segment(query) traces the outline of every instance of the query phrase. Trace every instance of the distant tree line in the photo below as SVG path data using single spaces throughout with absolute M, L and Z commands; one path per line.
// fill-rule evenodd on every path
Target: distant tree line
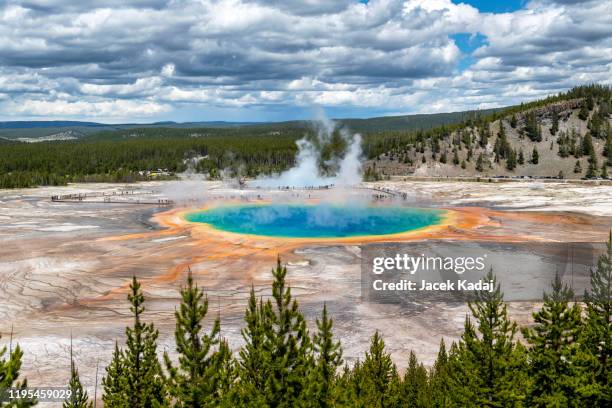
M 147 173 L 161 169 L 174 173 L 190 170 L 208 174 L 213 178 L 219 177 L 222 171 L 249 176 L 284 170 L 293 164 L 296 149 L 294 136 L 244 136 L 160 137 L 139 137 L 108 140 L 98 137 L 80 141 L 0 144 L 0 188 L 32 187 L 38 185 L 62 185 L 68 182 L 130 182 L 148 179 Z M 170 134 L 185 134 L 185 129 L 171 129 Z
M 591 288 L 586 292 L 582 303 L 575 302 L 573 291 L 558 279 L 554 280 L 551 292 L 545 294 L 541 309 L 533 313 L 534 324 L 521 328 L 511 321 L 498 282 L 493 292 L 482 292 L 470 303 L 461 337 L 448 348 L 442 339 L 435 364 L 428 369 L 410 352 L 406 371 L 401 375 L 392 360 L 380 332 L 374 333 L 364 357 L 351 366 L 343 362 L 341 344 L 333 335 L 333 322 L 325 305 L 311 333 L 286 280 L 287 270 L 279 261 L 273 270 L 272 298 L 258 298 L 252 287 L 244 318 L 243 345 L 235 356 L 221 334 L 219 317 L 205 324 L 209 314 L 207 297 L 189 274 L 181 293 L 182 300 L 176 312 L 175 346 L 178 358 L 173 359 L 166 353 L 159 360 L 157 349 L 158 329 L 143 320 L 145 300 L 140 283 L 134 277 L 128 297 L 134 322 L 125 331 L 125 345 L 116 344 L 103 381 L 103 402 L 106 407 L 566 407 L 612 407 L 611 367 L 612 341 L 612 231 L 606 249 L 591 272 Z M 0 387 L 26 387 L 26 381 L 18 381 L 22 352 L 17 345 L 5 360 L 6 347 L 0 353 Z M 71 361 L 70 388 L 74 391 L 64 407 L 91 407 L 92 403 L 82 385 L 75 364 Z M 489 272 L 486 280 L 496 278 Z M 517 339 L 520 331 L 524 341 Z

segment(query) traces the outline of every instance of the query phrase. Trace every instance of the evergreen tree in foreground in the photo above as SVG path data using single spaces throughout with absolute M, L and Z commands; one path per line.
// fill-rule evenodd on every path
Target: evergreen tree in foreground
M 324 408 L 334 406 L 334 387 L 336 379 L 336 372 L 338 368 L 342 363 L 342 349 L 339 341 L 334 341 L 332 329 L 333 327 L 333 320 L 328 316 L 326 304 L 324 305 L 321 318 L 316 320 L 317 330 L 313 340 L 314 350 L 314 365 L 311 376 L 310 383 L 311 390 L 308 397 L 310 406 Z
M 117 342 L 115 342 L 115 347 L 110 364 L 106 368 L 106 375 L 102 380 L 103 388 L 104 392 L 102 398 L 105 407 L 128 407 L 127 396 L 125 392 L 126 386 L 126 379 L 123 360 L 123 353 L 120 349 Z
M 21 368 L 21 361 L 23 354 L 18 344 L 13 351 L 12 347 L 8 350 L 6 346 L 0 348 L 0 393 L 7 388 L 11 388 L 23 389 L 27 388 L 27 379 L 19 380 L 19 372 Z M 7 403 L 0 402 L 0 407 L 15 407 L 24 408 L 36 405 L 36 401 L 32 401 L 20 400 L 19 402 Z M 8 359 L 3 358 L 8 352 Z
M 286 279 L 287 269 L 282 264 L 279 257 L 276 268 L 272 271 L 274 279 L 272 286 L 272 293 L 273 301 L 266 302 L 264 309 L 264 326 L 266 337 L 267 364 L 269 364 L 268 376 L 265 380 L 265 393 L 268 404 L 273 407 L 293 407 L 302 403 L 306 393 L 307 383 L 312 365 L 311 344 L 309 335 L 304 317 L 299 310 L 297 301 L 292 298 L 290 287 L 286 286 Z
M 484 280 L 493 282 L 494 291 L 478 291 L 475 301 L 468 303 L 475 325 L 469 316 L 466 320 L 464 332 L 459 343 L 452 354 L 451 364 L 452 376 L 452 394 L 456 405 L 461 406 L 495 407 L 502 406 L 516 406 L 523 400 L 527 378 L 523 370 L 526 364 L 525 349 L 515 341 L 518 326 L 508 318 L 507 306 L 503 300 L 503 294 L 492 272 L 490 270 Z
M 404 406 L 418 408 L 426 408 L 431 406 L 430 397 L 431 390 L 428 386 L 428 373 L 423 364 L 419 364 L 416 356 L 412 350 L 409 357 L 409 364 L 404 375 L 402 386 L 402 405 Z
M 181 289 L 182 302 L 175 313 L 176 321 L 175 338 L 178 355 L 178 366 L 174 366 L 167 352 L 163 355 L 168 374 L 167 388 L 175 407 L 215 407 L 219 405 L 223 395 L 219 392 L 220 384 L 226 375 L 224 365 L 226 361 L 224 350 L 214 350 L 220 348 L 220 319 L 216 318 L 209 334 L 203 333 L 202 323 L 208 312 L 208 300 L 194 282 L 190 269 L 186 286 Z
M 356 367 L 355 370 L 360 370 L 359 375 L 355 378 L 361 383 L 355 385 L 362 388 L 362 393 L 359 406 L 377 408 L 396 406 L 399 392 L 399 376 L 390 355 L 385 349 L 385 343 L 380 334 L 377 330 L 371 340 L 369 352 L 367 350 L 365 359 L 360 367 Z
M 586 309 L 586 315 L 584 343 L 589 353 L 594 357 L 592 369 L 595 373 L 596 385 L 590 400 L 592 406 L 612 406 L 612 371 L 611 367 L 612 351 L 612 230 L 607 241 L 606 251 L 598 259 L 597 269 L 591 270 L 591 290 L 585 293 L 584 301 Z
M 448 356 L 443 338 L 440 345 L 437 357 L 433 367 L 430 371 L 430 375 L 428 381 L 430 396 L 430 406 L 435 408 L 450 407 L 451 405 L 451 398 L 450 394 L 451 380 L 449 375 L 450 371 Z
M 157 347 L 156 343 L 158 334 L 152 323 L 142 323 L 141 316 L 144 311 L 144 297 L 141 290 L 141 285 L 134 276 L 127 299 L 131 304 L 130 309 L 134 318 L 133 327 L 126 327 L 126 348 L 121 352 L 117 346 L 111 364 L 107 370 L 107 377 L 103 380 L 105 395 L 105 406 L 111 407 L 150 408 L 164 403 L 164 381 L 161 370 L 161 366 L 157 357 Z
M 62 405 L 63 408 L 93 408 L 93 403 L 88 401 L 88 396 L 87 392 L 83 387 L 80 380 L 78 370 L 75 364 L 72 353 L 72 340 L 71 343 L 70 349 L 71 369 L 71 375 L 69 383 L 69 388 L 71 392 L 70 397 L 65 400 Z
M 226 339 L 221 339 L 219 346 L 214 356 L 214 366 L 218 369 L 215 380 L 215 390 L 213 394 L 213 401 L 219 401 L 218 406 L 227 407 L 232 407 L 236 406 L 232 393 L 237 374 L 236 365 L 232 352 Z
M 527 405 L 534 407 L 547 407 L 551 406 L 568 407 L 580 407 L 579 389 L 585 384 L 584 373 L 580 370 L 577 341 L 581 330 L 581 311 L 578 304 L 569 305 L 573 295 L 573 291 L 563 283 L 557 275 L 553 283 L 552 292 L 544 294 L 544 303 L 541 310 L 533 314 L 535 325 L 531 328 L 523 329 L 523 335 L 531 347 L 529 351 L 529 375 L 533 382 L 530 388 L 527 398 Z
M 242 329 L 242 334 L 245 344 L 239 351 L 238 372 L 238 382 L 236 386 L 236 393 L 240 406 L 265 406 L 265 380 L 268 374 L 267 360 L 266 337 L 264 325 L 264 314 L 262 301 L 258 302 L 255 296 L 254 287 L 252 286 L 244 319 L 246 323 L 246 327 Z
M 257 302 L 252 288 L 248 306 L 245 315 L 247 326 L 242 333 L 246 343 L 240 351 L 238 391 L 239 406 L 249 406 L 291 407 L 305 405 L 307 398 L 308 381 L 313 367 L 312 346 L 304 317 L 299 310 L 297 302 L 292 298 L 290 289 L 286 284 L 286 267 L 282 266 L 279 257 L 276 268 L 272 272 L 274 279 L 272 286 L 272 300 Z

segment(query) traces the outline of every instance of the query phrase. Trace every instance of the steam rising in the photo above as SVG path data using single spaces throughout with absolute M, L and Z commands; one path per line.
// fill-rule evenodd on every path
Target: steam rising
M 256 189 L 245 189 L 240 180 L 241 171 L 232 171 L 228 170 L 219 172 L 224 176 L 222 180 L 210 181 L 205 185 L 206 176 L 196 173 L 194 169 L 196 163 L 188 162 L 188 170 L 180 176 L 181 180 L 163 185 L 160 192 L 166 197 L 174 201 L 179 205 L 196 207 L 208 202 L 238 199 L 246 202 L 266 198 L 275 201 L 291 202 L 295 201 L 300 202 L 311 197 L 311 192 L 296 192 L 279 197 L 280 191 L 276 191 L 276 187 L 293 187 L 297 188 L 329 186 L 333 185 L 338 188 L 326 189 L 323 195 L 312 192 L 312 194 L 318 196 L 320 210 L 310 222 L 316 224 L 326 225 L 333 222 L 329 209 L 324 204 L 341 202 L 354 207 L 368 206 L 370 199 L 369 194 L 349 187 L 359 184 L 362 179 L 362 160 L 361 136 L 350 132 L 325 116 L 321 110 L 313 122 L 315 133 L 313 138 L 304 137 L 296 142 L 298 150 L 294 167 L 276 175 L 261 177 L 247 184 L 253 187 L 261 187 L 271 189 L 266 192 Z M 339 136 L 346 146 L 341 157 L 335 156 L 322 164 L 328 169 L 327 173 L 321 172 L 322 150 L 332 142 L 334 136 Z M 261 217 L 282 218 L 282 214 L 261 212 Z
M 327 118 L 320 112 L 315 121 L 316 133 L 314 142 L 306 138 L 302 138 L 296 142 L 298 149 L 295 166 L 290 169 L 271 177 L 260 178 L 253 184 L 263 187 L 312 187 L 329 185 L 344 186 L 349 186 L 357 184 L 362 180 L 362 167 L 361 162 L 362 152 L 360 135 L 351 133 L 344 128 L 339 128 L 338 133 L 347 146 L 344 156 L 340 159 L 336 159 L 331 162 L 326 162 L 330 167 L 338 169 L 333 176 L 322 174 L 319 165 L 321 158 L 321 148 L 329 144 L 337 127 L 335 122 Z

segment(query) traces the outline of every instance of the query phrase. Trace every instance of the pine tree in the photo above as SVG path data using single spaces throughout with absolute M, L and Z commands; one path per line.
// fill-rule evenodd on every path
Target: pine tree
M 480 153 L 477 159 L 476 165 L 475 169 L 477 170 L 475 171 L 481 172 L 484 170 L 483 157 L 483 155 L 484 154 Z
M 480 147 L 484 148 L 487 146 L 490 133 L 489 125 L 487 123 L 487 130 L 483 127 L 480 128 L 480 136 L 479 143 Z
M 582 173 L 582 167 L 580 161 L 581 160 L 576 160 L 575 166 L 574 169 L 574 173 Z
M 416 356 L 412 350 L 409 357 L 409 364 L 404 376 L 402 384 L 402 395 L 401 402 L 403 406 L 418 408 L 425 408 L 431 406 L 430 394 L 428 388 L 428 380 L 427 371 L 423 365 L 418 363 Z
M 269 325 L 264 320 L 264 307 L 262 301 L 257 302 L 253 286 L 252 286 L 244 319 L 246 323 L 246 327 L 242 329 L 242 334 L 245 344 L 239 351 L 238 374 L 239 379 L 236 387 L 239 400 L 242 405 L 253 404 L 252 406 L 263 406 L 266 404 L 265 393 L 265 380 L 269 374 L 269 369 L 266 364 L 268 359 L 268 348 L 266 336 L 266 330 L 270 330 Z
M 588 111 L 592 111 L 595 105 L 594 99 L 592 94 L 589 94 L 586 99 L 585 104 Z
M 515 152 L 511 147 L 508 151 L 507 155 L 506 168 L 511 171 L 512 171 L 516 168 L 516 164 L 517 160 L 516 159 L 516 154 Z
M 264 346 L 266 350 L 264 354 L 267 368 L 267 375 L 265 379 L 265 396 L 267 404 L 271 406 L 290 407 L 301 404 L 306 396 L 307 383 L 313 364 L 311 353 L 311 342 L 304 317 L 299 310 L 297 301 L 292 298 L 291 289 L 286 284 L 287 268 L 282 265 L 279 257 L 277 267 L 272 271 L 274 279 L 272 290 L 273 302 L 268 299 L 263 308 L 263 326 L 265 337 Z
M 338 407 L 357 407 L 364 408 L 368 407 L 366 399 L 370 396 L 371 384 L 363 368 L 363 363 L 358 359 L 351 369 L 346 365 L 337 380 L 336 387 L 336 402 Z
M 6 346 L 0 348 L 0 396 L 3 390 L 7 388 L 26 389 L 28 386 L 27 379 L 19 380 L 19 374 L 21 367 L 21 360 L 23 356 L 23 352 L 18 344 L 13 350 L 12 346 L 7 350 Z M 15 406 L 21 408 L 30 407 L 36 405 L 36 400 L 31 400 L 29 401 L 24 399 L 15 405 L 12 403 L 4 404 L 0 399 L 0 407 L 4 406 L 9 407 Z M 8 352 L 7 359 L 3 356 Z
M 524 153 L 522 147 L 521 147 L 519 151 L 518 159 L 517 161 L 519 165 L 524 165 L 525 161 Z
M 534 146 L 532 152 L 531 160 L 530 160 L 532 164 L 538 164 L 539 160 L 539 154 L 537 149 L 536 146 Z
M 593 155 L 595 152 L 594 147 L 592 141 L 592 137 L 590 132 L 587 132 L 582 141 L 582 153 L 589 156 Z
M 309 403 L 314 406 L 323 408 L 334 406 L 334 388 L 337 368 L 342 364 L 342 350 L 339 342 L 334 341 L 332 329 L 333 327 L 333 321 L 328 315 L 326 305 L 324 305 L 321 318 L 316 320 L 317 332 L 314 337 L 313 341 L 315 356 L 314 368 L 311 373 L 310 384 Z
M 128 298 L 131 305 L 130 309 L 134 318 L 133 327 L 126 327 L 126 349 L 121 351 L 116 347 L 112 362 L 107 371 L 107 376 L 104 380 L 106 401 L 116 405 L 108 405 L 121 407 L 128 406 L 132 408 L 149 408 L 159 404 L 163 404 L 165 395 L 161 366 L 157 357 L 157 347 L 156 343 L 158 332 L 151 323 L 142 323 L 141 316 L 144 311 L 144 297 L 142 293 L 140 283 L 133 277 Z M 120 373 L 119 378 L 115 377 L 116 373 Z
M 608 122 L 608 129 L 607 133 L 606 144 L 604 150 L 604 154 L 607 158 L 607 164 L 612 167 L 612 130 L 610 130 L 610 126 Z
M 214 355 L 214 361 L 213 366 L 218 368 L 215 380 L 215 391 L 211 400 L 219 402 L 217 406 L 226 406 L 231 407 L 236 405 L 236 396 L 233 391 L 235 386 L 238 374 L 234 357 L 226 339 L 221 339 L 219 346 Z
M 465 350 L 465 345 L 467 341 L 471 342 L 478 337 L 470 316 L 467 316 L 465 321 L 461 340 L 459 344 L 454 342 L 451 345 L 448 355 L 447 371 L 448 375 L 448 399 L 445 401 L 451 404 L 441 406 L 458 407 L 480 407 L 478 398 L 479 390 L 483 387 L 478 371 L 480 363 L 474 360 Z
M 223 375 L 222 367 L 218 366 L 217 352 L 214 348 L 219 348 L 220 342 L 220 318 L 216 318 L 209 333 L 203 333 L 202 323 L 208 312 L 208 300 L 194 282 L 191 271 L 189 270 L 186 286 L 181 289 L 181 304 L 175 313 L 176 321 L 175 338 L 178 355 L 178 367 L 174 366 L 167 352 L 163 355 L 168 374 L 168 391 L 173 400 L 176 407 L 214 407 L 220 404 L 219 382 Z
M 540 127 L 538 123 L 537 118 L 535 111 L 532 111 L 525 114 L 525 124 L 524 131 L 529 138 L 533 142 L 538 142 L 542 141 L 542 136 Z
M 441 339 L 440 345 L 437 357 L 428 380 L 429 386 L 429 390 L 431 394 L 430 401 L 432 407 L 436 408 L 451 407 L 451 402 L 450 391 L 451 383 L 449 375 L 449 369 L 448 356 L 446 352 L 446 347 L 443 339 Z
M 360 379 L 363 389 L 362 406 L 376 408 L 381 408 L 391 406 L 396 401 L 397 397 L 394 388 L 398 377 L 397 370 L 385 348 L 385 344 L 379 332 L 377 330 L 371 340 L 369 351 L 366 352 L 366 356 L 361 368 Z
M 598 168 L 597 158 L 594 151 L 592 151 L 590 156 L 588 160 L 589 164 L 586 175 L 587 178 L 594 178 L 597 176 L 597 172 Z
M 559 129 L 559 116 L 557 110 L 555 109 L 552 114 L 552 123 L 550 131 L 551 135 L 555 135 Z
M 605 252 L 599 257 L 596 269 L 592 269 L 590 275 L 591 289 L 585 292 L 584 301 L 586 309 L 586 318 L 584 334 L 584 344 L 587 350 L 593 357 L 594 364 L 590 369 L 594 371 L 597 387 L 592 393 L 591 402 L 592 406 L 612 406 L 612 390 L 610 386 L 612 382 L 612 252 L 612 231 L 610 231 Z
M 457 150 L 455 148 L 453 158 L 453 164 L 455 165 L 459 165 L 460 162 Z
M 505 132 L 505 128 L 502 121 L 500 121 L 500 126 L 496 141 L 494 145 L 494 151 L 496 155 L 495 161 L 499 162 L 501 158 L 508 158 L 512 153 L 512 148 L 509 143 Z
M 517 119 L 515 114 L 513 114 L 510 121 L 510 125 L 514 130 L 517 126 Z
M 69 383 L 69 388 L 71 392 L 70 397 L 65 400 L 62 405 L 63 408 L 93 408 L 93 403 L 88 401 L 88 396 L 87 392 L 83 387 L 80 380 L 78 370 L 75 364 L 72 353 L 72 340 L 71 343 L 70 349 L 71 367 L 71 375 Z
M 588 119 L 589 113 L 589 111 L 586 105 L 587 104 L 582 104 L 580 111 L 579 109 L 578 117 L 579 119 L 584 121 Z
M 578 345 L 577 341 L 581 330 L 581 310 L 578 304 L 569 305 L 574 295 L 573 291 L 563 283 L 558 276 L 553 280 L 552 293 L 544 293 L 544 303 L 541 309 L 533 314 L 535 323 L 533 327 L 524 329 L 522 334 L 530 346 L 529 353 L 530 362 L 529 373 L 532 383 L 526 400 L 528 406 L 541 407 L 555 406 L 572 407 L 580 407 L 579 390 L 586 382 L 579 367 L 579 361 L 577 357 Z
M 467 317 L 464 331 L 453 358 L 453 385 L 451 394 L 456 394 L 458 404 L 475 404 L 475 406 L 494 407 L 505 405 L 511 406 L 520 404 L 524 396 L 527 378 L 523 370 L 526 364 L 525 352 L 516 342 L 515 337 L 518 329 L 516 323 L 510 321 L 500 286 L 490 270 L 484 280 L 492 283 L 494 290 L 478 292 L 475 301 L 468 304 L 475 324 Z
M 125 391 L 126 387 L 126 375 L 123 362 L 123 353 L 120 349 L 116 341 L 112 359 L 110 363 L 106 368 L 106 375 L 102 380 L 104 392 L 102 398 L 105 407 L 120 408 L 129 407 Z
M 582 151 L 583 145 L 583 140 L 578 134 L 575 139 L 576 142 L 574 146 L 574 155 L 577 159 L 578 158 L 582 157 L 583 153 L 583 149 Z

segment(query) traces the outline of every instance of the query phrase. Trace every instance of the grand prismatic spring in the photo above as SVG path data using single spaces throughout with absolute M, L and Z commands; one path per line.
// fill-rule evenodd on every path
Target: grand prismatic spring
M 190 222 L 205 223 L 220 230 L 236 233 L 274 237 L 297 238 L 341 238 L 362 236 L 395 234 L 419 229 L 439 223 L 445 211 L 394 206 L 366 206 L 317 204 L 313 205 L 297 204 L 256 204 L 254 205 L 240 205 L 220 206 L 188 214 L 184 218 Z

